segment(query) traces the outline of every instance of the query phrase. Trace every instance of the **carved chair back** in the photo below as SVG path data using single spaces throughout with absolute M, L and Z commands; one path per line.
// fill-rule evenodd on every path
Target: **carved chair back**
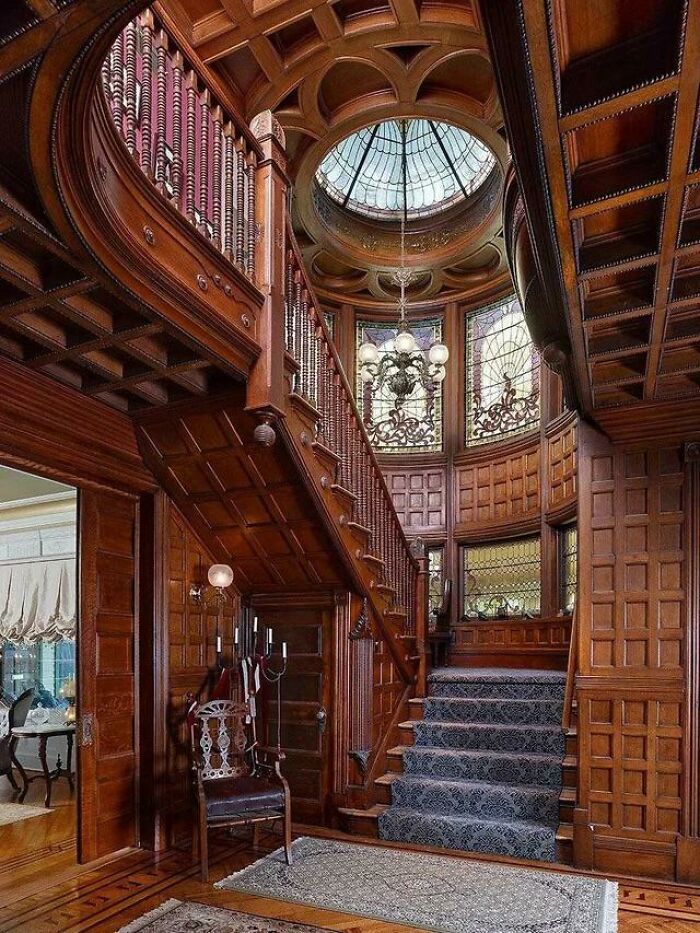
M 200 705 L 193 711 L 190 730 L 193 762 L 200 779 L 204 781 L 235 778 L 250 774 L 251 770 L 249 760 L 250 756 L 245 754 L 248 747 L 248 731 L 246 727 L 248 712 L 246 704 L 227 700 L 213 700 Z

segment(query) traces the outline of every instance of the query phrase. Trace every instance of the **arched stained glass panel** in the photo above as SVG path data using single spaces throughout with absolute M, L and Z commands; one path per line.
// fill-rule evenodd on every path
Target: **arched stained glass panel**
M 360 130 L 343 140 L 330 150 L 321 163 L 316 174 L 317 182 L 333 200 L 352 211 L 377 219 L 397 219 L 406 210 L 407 219 L 428 216 L 443 210 L 472 194 L 486 179 L 494 167 L 496 160 L 489 148 L 477 138 L 466 131 L 449 124 L 423 119 L 389 120 Z
M 539 424 L 539 356 L 531 341 L 520 305 L 516 298 L 511 299 L 466 317 L 467 344 L 466 351 L 466 444 L 471 445 L 483 443 L 530 430 Z

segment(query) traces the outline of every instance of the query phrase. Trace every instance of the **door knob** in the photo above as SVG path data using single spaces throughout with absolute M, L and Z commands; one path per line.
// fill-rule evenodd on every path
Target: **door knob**
M 324 707 L 320 707 L 316 715 L 317 725 L 318 723 L 319 732 L 322 734 L 325 730 L 327 722 L 327 712 Z

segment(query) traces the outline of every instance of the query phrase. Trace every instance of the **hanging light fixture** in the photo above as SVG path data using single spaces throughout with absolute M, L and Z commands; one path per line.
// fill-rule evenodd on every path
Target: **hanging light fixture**
M 360 374 L 363 383 L 377 382 L 379 386 L 385 383 L 395 396 L 397 408 L 401 407 L 419 382 L 427 387 L 430 383 L 437 384 L 444 380 L 446 373 L 445 365 L 449 357 L 449 348 L 438 340 L 429 347 L 427 360 L 414 335 L 407 318 L 408 299 L 405 291 L 413 276 L 405 264 L 405 229 L 408 212 L 406 141 L 408 120 L 401 120 L 402 143 L 403 197 L 404 205 L 401 217 L 400 246 L 400 266 L 394 278 L 399 287 L 398 315 L 397 332 L 393 350 L 380 356 L 378 348 L 374 342 L 366 338 L 358 350 L 358 357 L 361 365 Z

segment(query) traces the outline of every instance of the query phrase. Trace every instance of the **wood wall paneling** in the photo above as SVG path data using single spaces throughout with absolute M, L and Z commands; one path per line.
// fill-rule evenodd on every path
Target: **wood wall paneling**
M 137 611 L 136 607 L 138 527 L 138 502 L 131 498 L 86 490 L 80 495 L 80 594 L 78 730 L 80 808 L 79 825 L 79 860 L 87 861 L 137 843 L 138 753 L 136 658 Z
M 556 617 L 522 621 L 518 620 L 500 620 L 459 623 L 453 627 L 455 640 L 451 653 L 451 662 L 471 667 L 483 667 L 542 668 L 565 671 L 568 657 L 571 632 L 571 617 Z
M 401 467 L 383 466 L 383 471 L 395 507 L 404 529 L 408 535 L 419 535 L 444 533 L 446 526 L 446 492 L 445 467 L 441 465 L 433 466 L 408 465 L 404 463 Z
M 577 437 L 578 429 L 577 420 L 570 415 L 563 425 L 554 433 L 546 432 L 546 455 L 547 475 L 546 490 L 547 502 L 546 506 L 548 519 L 554 519 L 564 510 L 575 510 L 577 495 Z

